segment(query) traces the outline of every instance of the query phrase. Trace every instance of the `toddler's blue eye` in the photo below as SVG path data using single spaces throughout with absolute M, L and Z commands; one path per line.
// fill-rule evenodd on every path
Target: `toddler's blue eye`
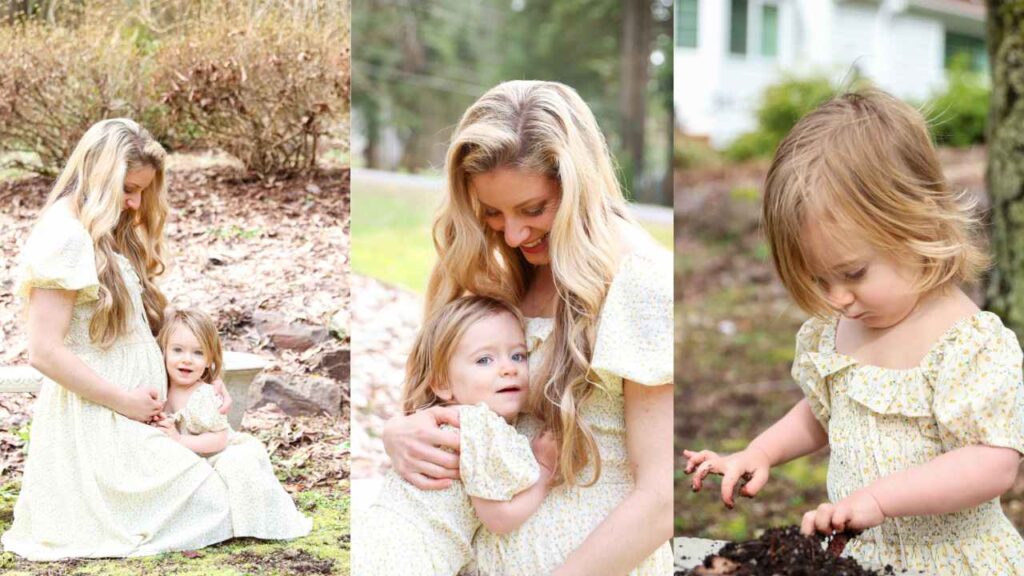
M 512 355 L 512 359 L 517 362 L 525 362 L 527 359 L 527 354 L 523 353 L 516 353 Z
M 480 365 L 484 366 L 488 365 L 493 361 L 491 357 L 489 356 L 486 356 L 479 358 L 474 362 L 478 365 Z

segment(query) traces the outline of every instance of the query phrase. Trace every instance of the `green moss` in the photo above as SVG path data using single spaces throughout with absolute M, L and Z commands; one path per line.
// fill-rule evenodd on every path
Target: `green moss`
M 309 536 L 291 541 L 267 541 L 248 538 L 233 539 L 195 552 L 194 559 L 177 552 L 136 559 L 76 560 L 50 563 L 31 563 L 8 553 L 0 554 L 0 572 L 13 575 L 72 574 L 76 575 L 135 576 L 162 574 L 178 576 L 241 576 L 258 574 L 272 576 L 298 573 L 319 574 L 347 574 L 349 570 L 349 498 L 347 484 L 331 490 L 313 490 L 300 493 L 296 497 L 300 510 L 313 518 L 313 530 Z M 0 486 L 0 533 L 9 527 L 17 482 Z

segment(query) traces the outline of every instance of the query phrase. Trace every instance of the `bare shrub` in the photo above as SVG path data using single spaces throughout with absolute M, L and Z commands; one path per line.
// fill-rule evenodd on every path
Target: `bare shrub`
M 104 118 L 139 115 L 145 107 L 145 86 L 139 79 L 144 63 L 131 40 L 111 31 L 109 26 L 86 22 L 76 29 L 48 26 L 36 21 L 0 27 L 0 150 L 5 153 L 5 167 L 12 167 L 43 175 L 55 175 L 81 136 L 91 124 Z
M 225 150 L 240 160 L 247 169 L 261 176 L 294 174 L 314 169 L 325 137 L 344 123 L 340 120 L 348 113 L 349 89 L 348 39 L 341 37 L 347 23 L 341 21 L 313 22 L 310 17 L 265 6 L 258 16 L 202 16 L 182 34 L 167 40 L 156 54 L 155 87 L 167 109 L 168 135 L 173 138 L 182 130 L 190 130 L 199 143 Z

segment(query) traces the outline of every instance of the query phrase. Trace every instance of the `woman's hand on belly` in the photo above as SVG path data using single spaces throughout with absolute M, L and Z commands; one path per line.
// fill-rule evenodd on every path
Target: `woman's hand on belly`
M 152 388 L 143 387 L 122 391 L 112 407 L 115 411 L 127 417 L 140 422 L 149 423 L 160 414 L 164 404 L 160 401 L 158 391 Z
M 452 479 L 459 478 L 459 458 L 457 454 L 460 447 L 458 434 L 453 431 L 441 430 L 441 423 L 459 427 L 459 415 L 456 408 L 435 406 L 410 415 L 392 417 L 386 425 L 383 436 L 384 446 L 396 472 L 404 479 L 420 489 L 435 490 L 450 487 Z M 453 450 L 454 454 L 444 449 Z

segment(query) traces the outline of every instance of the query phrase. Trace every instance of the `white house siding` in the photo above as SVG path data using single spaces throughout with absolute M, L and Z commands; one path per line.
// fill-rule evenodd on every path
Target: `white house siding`
M 943 86 L 945 79 L 945 34 L 947 29 L 979 36 L 984 34 L 984 24 L 975 13 L 950 13 L 933 10 L 918 0 L 907 10 L 908 3 L 901 1 L 862 2 L 851 0 L 779 0 L 779 56 L 772 60 L 756 55 L 759 48 L 757 18 L 751 18 L 747 56 L 729 55 L 729 0 L 700 0 L 698 49 L 675 48 L 675 93 L 677 117 L 685 133 L 707 137 L 715 147 L 724 147 L 741 134 L 756 127 L 754 113 L 764 88 L 780 80 L 785 72 L 798 75 L 827 74 L 836 84 L 847 79 L 854 67 L 885 89 L 903 98 L 921 101 Z M 758 15 L 763 0 L 749 0 L 750 12 Z

